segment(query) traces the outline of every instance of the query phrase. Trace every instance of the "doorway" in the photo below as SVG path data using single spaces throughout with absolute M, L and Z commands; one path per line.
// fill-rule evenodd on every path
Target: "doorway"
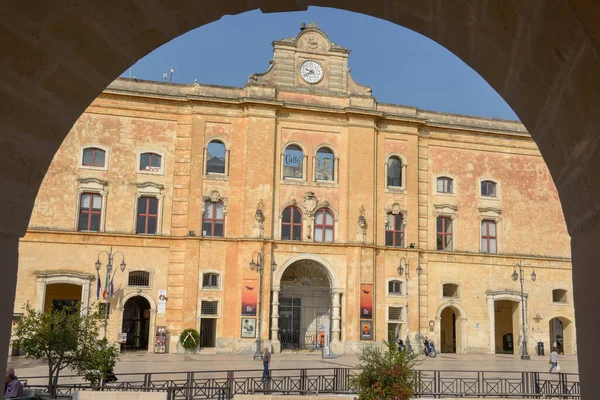
M 200 323 L 200 348 L 212 348 L 216 347 L 216 318 L 201 318 Z
M 443 353 L 457 353 L 458 344 L 460 329 L 457 324 L 460 314 L 458 310 L 453 307 L 446 307 L 441 314 L 440 327 L 440 351 Z
M 515 339 L 518 338 L 518 334 L 521 325 L 519 313 L 519 303 L 515 301 L 505 300 L 499 300 L 494 302 L 495 320 L 495 354 L 515 354 Z
M 126 341 L 122 344 L 123 350 L 148 350 L 149 341 L 151 306 L 147 299 L 141 296 L 134 296 L 126 301 L 123 311 L 123 318 L 122 333 L 126 334 Z
M 554 317 L 549 322 L 549 339 L 550 351 L 555 347 L 558 354 L 571 355 L 575 354 L 573 337 L 574 339 L 574 324 L 569 319 L 562 317 Z
M 82 287 L 80 285 L 61 283 L 54 284 L 48 284 L 46 287 L 44 305 L 44 312 L 60 311 L 65 308 L 69 308 L 73 309 L 77 308 L 81 300 Z

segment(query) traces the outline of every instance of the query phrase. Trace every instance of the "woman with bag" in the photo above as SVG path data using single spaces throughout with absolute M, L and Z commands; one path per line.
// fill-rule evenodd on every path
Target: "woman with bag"
M 558 354 L 556 348 L 554 347 L 551 352 L 550 357 L 549 364 L 551 364 L 550 368 L 549 373 L 553 373 L 553 371 L 556 367 L 556 372 L 560 372 L 560 367 L 558 363 Z

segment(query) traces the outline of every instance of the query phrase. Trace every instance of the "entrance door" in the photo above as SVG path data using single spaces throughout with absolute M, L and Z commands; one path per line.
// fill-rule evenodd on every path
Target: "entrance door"
M 514 354 L 516 350 L 520 350 L 514 348 L 515 342 L 515 337 L 519 337 L 521 326 L 519 308 L 519 303 L 514 301 L 504 300 L 495 301 L 495 353 L 503 353 Z
M 216 347 L 216 319 L 212 318 L 201 318 L 200 335 L 200 347 L 205 348 L 212 348 Z
M 150 315 L 151 311 L 149 302 L 143 296 L 135 296 L 126 301 L 123 312 L 122 332 L 127 334 L 126 341 L 124 345 L 124 349 L 144 350 L 148 350 L 150 323 Z
M 460 328 L 457 329 L 457 321 L 459 316 L 459 311 L 451 306 L 446 308 L 441 312 L 440 331 L 440 342 L 439 344 L 441 353 L 457 353 L 458 334 L 460 333 Z
M 280 298 L 279 315 L 279 331 L 281 346 L 282 349 L 300 349 L 302 346 L 300 321 L 301 322 L 301 298 Z

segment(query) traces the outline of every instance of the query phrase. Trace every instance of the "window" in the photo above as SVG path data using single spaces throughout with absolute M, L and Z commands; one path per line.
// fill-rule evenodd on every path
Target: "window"
M 101 224 L 102 204 L 102 196 L 97 193 L 82 193 L 80 197 L 80 205 L 78 227 L 78 231 L 88 231 L 99 232 Z
M 155 197 L 139 197 L 137 204 L 136 234 L 156 234 L 157 230 L 158 212 L 158 199 Z
M 391 220 L 386 228 L 385 243 L 386 246 L 403 247 L 404 243 L 404 223 L 402 214 L 392 215 L 394 214 L 390 214 Z
M 302 214 L 301 210 L 297 207 L 293 206 L 288 206 L 283 212 L 282 219 L 281 236 L 282 240 L 298 240 L 298 241 L 302 239 Z
M 496 184 L 495 182 L 488 180 L 483 180 L 485 181 L 481 181 L 481 196 L 486 197 L 497 197 Z
M 128 286 L 143 287 L 150 287 L 150 273 L 145 271 L 130 271 L 128 277 Z
M 388 307 L 388 320 L 391 321 L 401 321 L 402 319 L 402 307 Z
M 438 216 L 437 219 L 437 250 L 443 250 L 452 251 L 452 218 L 445 216 Z
M 322 148 L 317 151 L 316 181 L 334 181 L 334 163 L 335 161 L 333 151 L 328 148 Z
M 443 297 L 450 298 L 459 298 L 459 286 L 456 284 L 444 284 L 443 287 Z
M 206 201 L 205 206 L 205 210 L 203 216 L 203 224 L 202 228 L 203 232 L 203 236 L 216 237 L 223 237 L 224 233 L 224 219 L 223 204 L 219 202 L 214 203 L 210 201 Z
M 437 178 L 437 192 L 440 193 L 444 193 L 449 194 L 453 193 L 453 181 L 451 178 L 445 177 L 441 177 Z
M 403 168 L 401 158 L 393 156 L 388 159 L 387 164 L 387 187 L 402 187 L 402 172 Z
M 334 219 L 333 214 L 330 210 L 326 209 L 321 209 L 316 212 L 315 217 L 315 225 L 314 240 L 317 242 L 334 242 Z
M 86 166 L 101 167 L 105 167 L 105 151 L 101 149 L 97 148 L 87 148 L 83 150 L 82 165 Z
M 224 143 L 218 140 L 214 140 L 209 143 L 207 147 L 206 162 L 206 170 L 207 174 L 225 174 L 226 170 L 226 149 Z
M 203 274 L 202 284 L 202 288 L 218 288 L 219 286 L 219 275 L 216 273 L 207 273 Z
M 147 152 L 140 155 L 140 171 L 147 171 L 156 172 L 160 171 L 161 167 L 162 156 L 158 154 L 154 153 Z
M 284 151 L 283 160 L 283 179 L 288 178 L 303 179 L 303 165 L 304 157 L 302 149 L 296 145 L 288 145 Z
M 402 282 L 399 280 L 392 280 L 388 282 L 388 294 L 393 295 L 401 295 L 402 293 Z
M 483 220 L 481 223 L 481 246 L 482 252 L 486 253 L 497 254 L 497 243 L 496 222 L 491 220 Z
M 201 301 L 201 314 L 204 315 L 217 316 L 218 314 L 218 301 L 203 301 L 205 300 Z
M 552 292 L 553 303 L 567 303 L 567 291 L 562 289 L 555 289 Z

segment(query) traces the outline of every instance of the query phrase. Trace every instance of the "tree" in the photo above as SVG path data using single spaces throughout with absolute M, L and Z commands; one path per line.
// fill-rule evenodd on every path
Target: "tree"
M 17 341 L 27 358 L 44 360 L 48 365 L 48 391 L 51 398 L 56 398 L 56 387 L 60 373 L 63 369 L 68 368 L 78 373 L 93 384 L 97 384 L 107 371 L 113 368 L 118 356 L 116 345 L 108 343 L 106 339 L 99 339 L 99 328 L 103 320 L 103 315 L 97 309 L 80 311 L 79 306 L 57 308 L 47 313 L 39 311 L 27 304 L 24 308 L 26 312 L 13 331 L 13 343 Z
M 407 400 L 413 397 L 415 376 L 414 368 L 417 362 L 417 355 L 404 351 L 399 351 L 398 345 L 394 342 L 384 342 L 386 349 L 382 349 L 380 346 L 366 345 L 358 356 L 360 363 L 361 372 L 355 376 L 351 378 L 351 384 L 359 390 L 359 400 Z

